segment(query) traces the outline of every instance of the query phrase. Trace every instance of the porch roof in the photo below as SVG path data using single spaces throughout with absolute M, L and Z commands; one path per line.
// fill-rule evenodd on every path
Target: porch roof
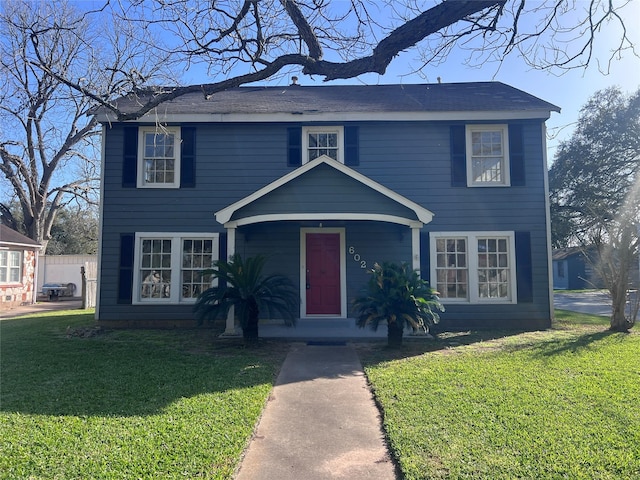
M 432 212 L 392 190 L 341 163 L 326 156 L 322 156 L 301 166 L 251 194 L 215 213 L 216 220 L 228 228 L 261 222 L 295 220 L 366 220 L 387 222 L 419 227 L 432 221 L 433 216 Z

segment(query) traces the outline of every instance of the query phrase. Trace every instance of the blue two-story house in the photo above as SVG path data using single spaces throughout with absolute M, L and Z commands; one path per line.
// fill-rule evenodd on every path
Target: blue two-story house
M 438 290 L 446 309 L 441 322 L 442 328 L 548 328 L 552 314 L 545 122 L 558 107 L 500 82 L 475 83 L 357 86 L 241 87 L 212 95 L 190 94 L 161 105 L 137 121 L 118 122 L 103 110 L 97 115 L 103 126 L 102 201 L 97 319 L 106 326 L 193 326 L 192 306 L 199 293 L 209 286 L 199 273 L 217 259 L 239 253 L 245 256 L 267 254 L 270 272 L 288 275 L 300 289 L 300 318 L 349 318 L 351 301 L 366 284 L 368 268 L 381 261 L 409 262 Z M 134 111 L 142 99 L 132 96 L 119 99 L 119 110 Z

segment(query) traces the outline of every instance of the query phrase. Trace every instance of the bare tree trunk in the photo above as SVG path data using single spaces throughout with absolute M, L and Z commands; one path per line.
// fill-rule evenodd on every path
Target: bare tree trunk
M 626 316 L 625 311 L 627 296 L 627 292 L 626 285 L 617 285 L 610 290 L 612 303 L 612 312 L 610 320 L 610 330 L 614 331 L 625 332 L 629 330 L 634 324 Z
M 619 236 L 620 241 L 615 249 L 610 249 L 607 256 L 607 261 L 611 265 L 609 278 L 610 284 L 609 289 L 612 300 L 612 313 L 610 323 L 610 330 L 624 332 L 628 331 L 634 324 L 634 320 L 626 315 L 625 311 L 629 286 L 631 263 L 633 260 L 632 235 L 633 225 L 626 224 L 622 226 Z

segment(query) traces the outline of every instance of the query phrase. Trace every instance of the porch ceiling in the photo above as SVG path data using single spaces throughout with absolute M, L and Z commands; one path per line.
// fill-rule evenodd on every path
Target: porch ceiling
M 430 222 L 433 217 L 432 212 L 347 166 L 328 157 L 323 156 L 298 168 L 242 199 L 215 213 L 216 220 L 228 227 L 271 221 L 296 220 L 368 220 L 389 222 L 412 226 L 419 226 Z

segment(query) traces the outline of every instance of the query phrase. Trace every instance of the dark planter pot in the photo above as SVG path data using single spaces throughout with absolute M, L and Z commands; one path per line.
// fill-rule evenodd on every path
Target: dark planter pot
M 403 325 L 396 323 L 398 322 L 388 323 L 388 346 L 394 348 L 398 348 L 402 346 L 403 338 Z

